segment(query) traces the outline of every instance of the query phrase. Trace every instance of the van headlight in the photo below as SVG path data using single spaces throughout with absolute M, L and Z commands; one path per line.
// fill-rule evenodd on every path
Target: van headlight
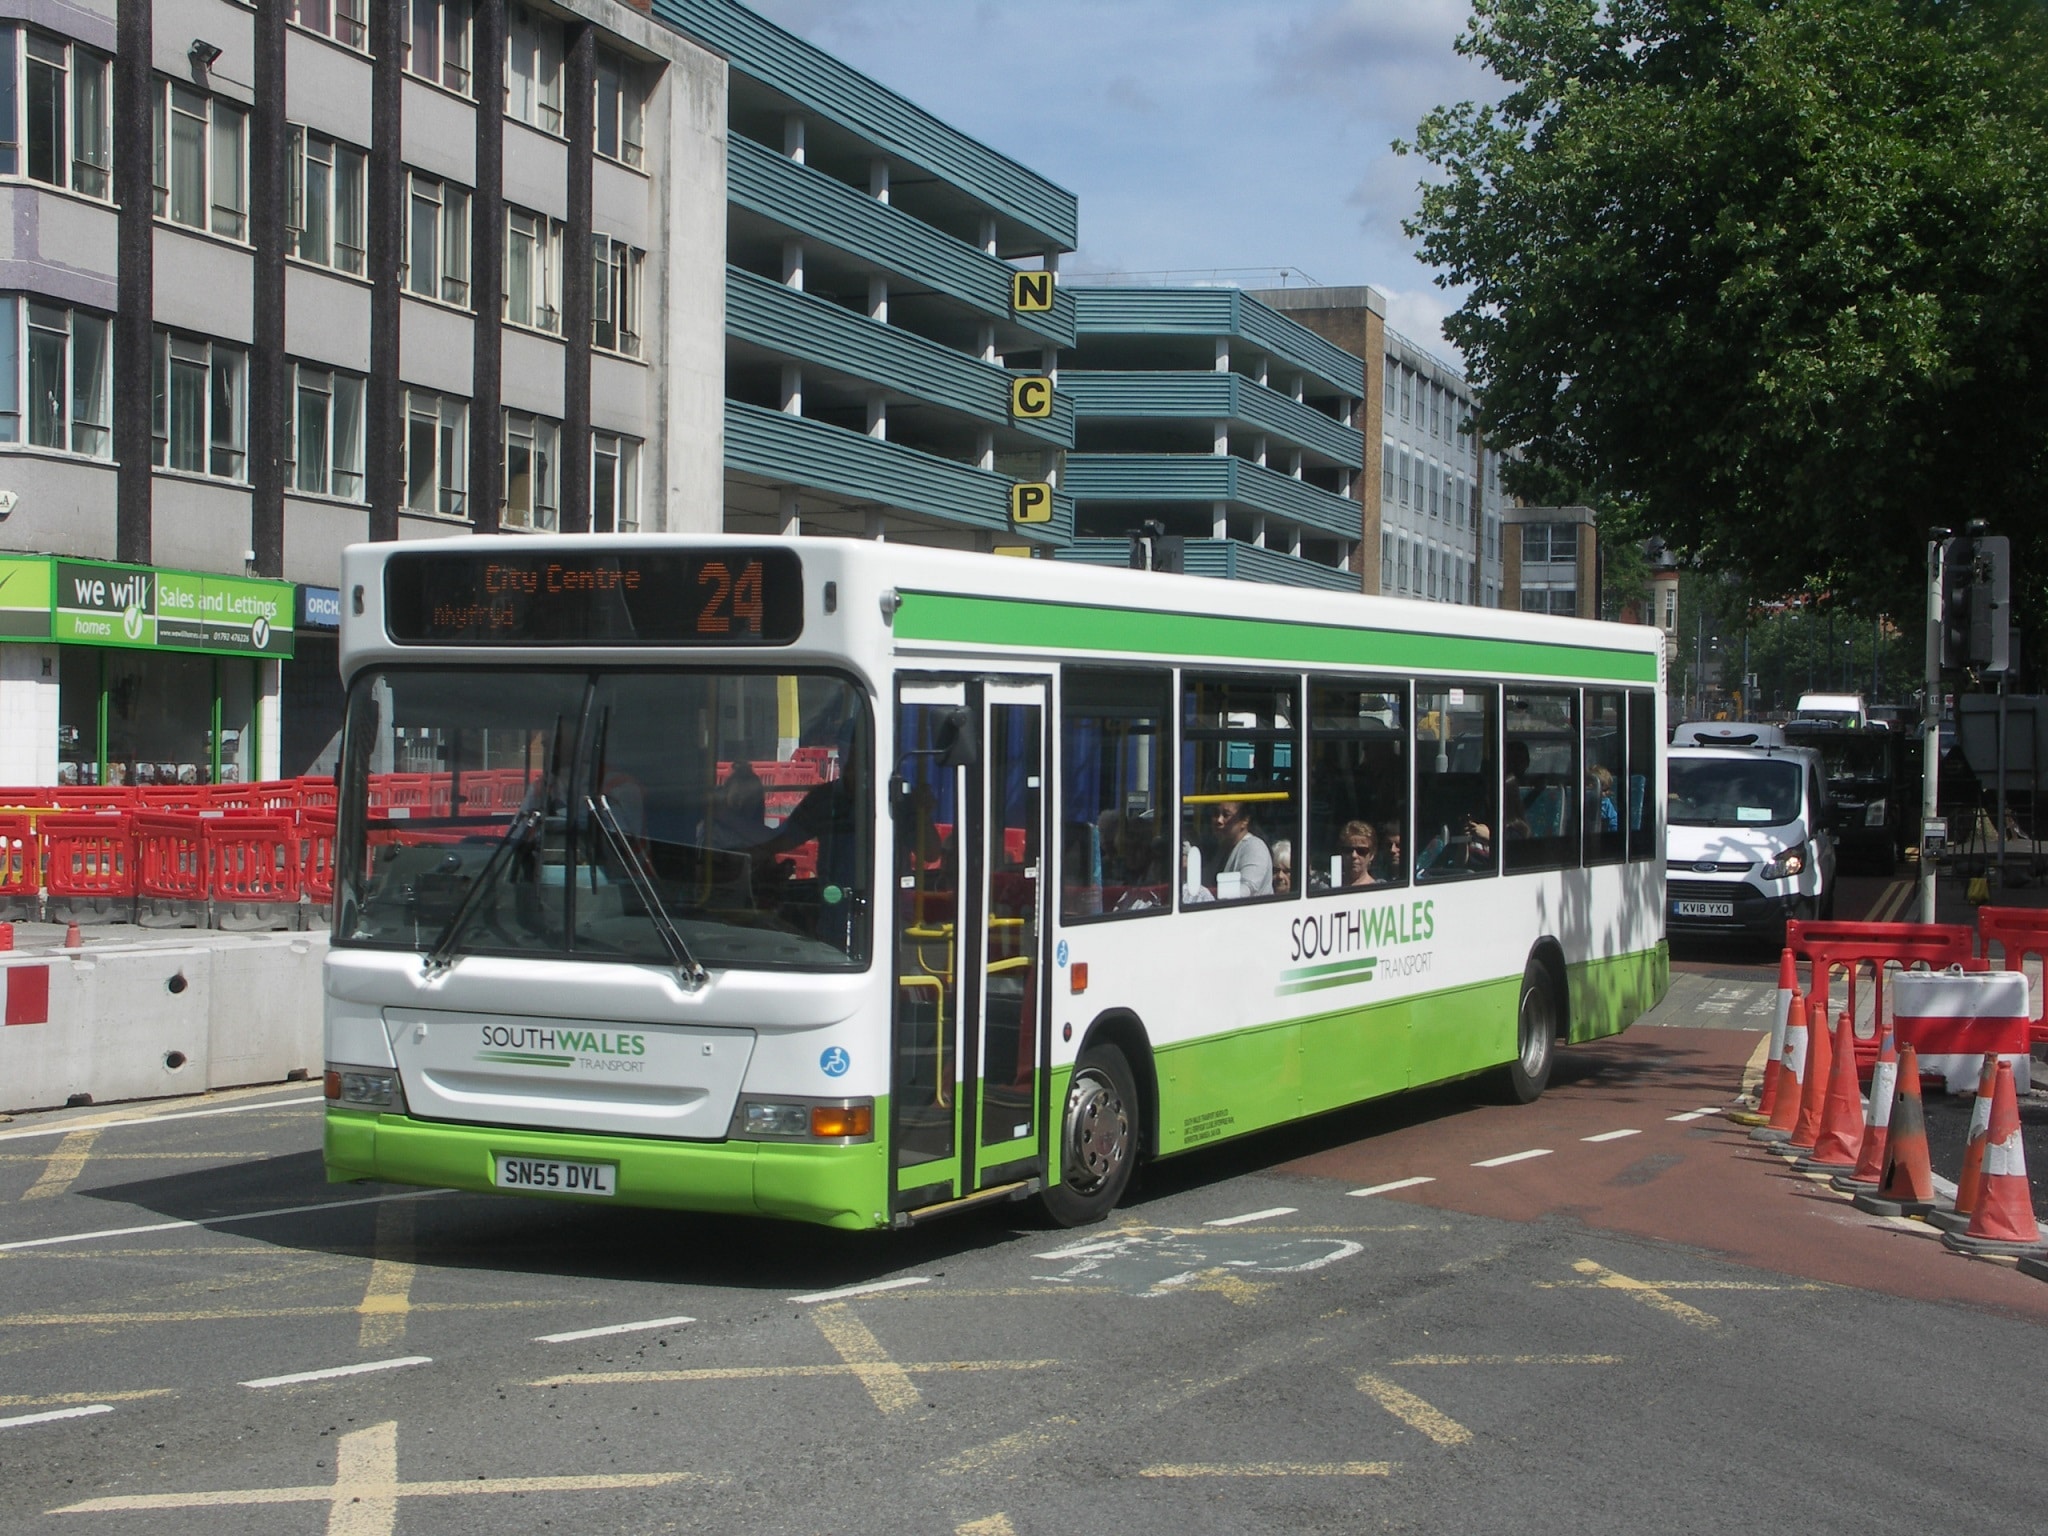
M 1864 824 L 1867 829 L 1881 827 L 1885 824 L 1887 809 L 1887 801 L 1882 797 L 1867 802 L 1864 815 Z
M 1770 880 L 1778 880 L 1796 877 L 1805 869 L 1807 861 L 1806 846 L 1802 844 L 1781 853 L 1766 863 L 1761 870 L 1762 878 Z

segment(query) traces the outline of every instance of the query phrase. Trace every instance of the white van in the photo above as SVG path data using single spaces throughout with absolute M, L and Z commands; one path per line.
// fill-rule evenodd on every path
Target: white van
M 1694 721 L 1680 724 L 1674 732 L 1671 745 L 1676 746 L 1722 745 L 1744 747 L 1784 747 L 1787 743 L 1783 727 L 1773 723 L 1745 721 Z
M 1834 915 L 1836 867 L 1834 816 L 1821 754 L 1808 747 L 1672 747 L 1667 756 L 1667 928 L 1674 936 L 1714 934 L 1753 937 L 1781 947 L 1787 918 L 1830 918 Z

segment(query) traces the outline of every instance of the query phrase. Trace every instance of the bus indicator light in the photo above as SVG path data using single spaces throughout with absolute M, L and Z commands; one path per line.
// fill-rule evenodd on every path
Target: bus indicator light
M 873 1129 L 873 1108 L 868 1103 L 848 1106 L 814 1106 L 811 1111 L 811 1132 L 814 1138 L 827 1139 L 862 1137 L 870 1135 Z
M 1089 966 L 1087 962 L 1076 961 L 1070 965 L 1070 990 L 1072 994 L 1078 995 L 1087 992 L 1089 978 Z

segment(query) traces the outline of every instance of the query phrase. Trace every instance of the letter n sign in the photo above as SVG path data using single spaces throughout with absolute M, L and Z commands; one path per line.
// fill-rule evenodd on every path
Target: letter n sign
M 1013 484 L 1010 494 L 1010 515 L 1012 523 L 1018 525 L 1051 523 L 1054 508 L 1052 484 L 1044 482 L 1020 482 Z
M 1052 381 L 1044 375 L 1021 375 L 1013 378 L 1011 386 L 1011 417 L 1017 420 L 1045 420 L 1052 416 L 1054 393 Z
M 1050 311 L 1053 307 L 1055 277 L 1050 271 L 1019 271 L 1013 273 L 1011 309 L 1015 313 L 1041 313 Z

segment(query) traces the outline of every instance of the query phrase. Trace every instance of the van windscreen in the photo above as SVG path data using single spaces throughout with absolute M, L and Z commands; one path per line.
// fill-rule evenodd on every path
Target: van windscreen
M 1683 759 L 1675 755 L 1666 762 L 1669 797 L 1668 821 L 1672 825 L 1713 826 L 1755 826 L 1782 825 L 1797 820 L 1801 809 L 1803 768 L 1797 762 L 1778 760 L 1746 761 L 1734 758 Z

